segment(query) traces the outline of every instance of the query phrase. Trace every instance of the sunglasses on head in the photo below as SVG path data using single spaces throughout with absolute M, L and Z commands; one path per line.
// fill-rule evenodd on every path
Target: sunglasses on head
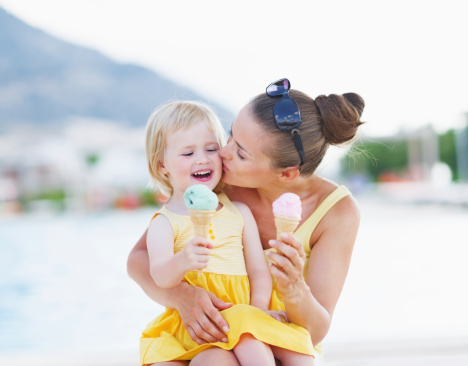
M 278 128 L 283 131 L 290 131 L 296 148 L 300 156 L 301 160 L 300 167 L 305 163 L 305 157 L 301 137 L 298 129 L 302 122 L 299 108 L 289 95 L 289 92 L 291 85 L 288 79 L 284 78 L 271 83 L 266 89 L 266 95 L 273 97 L 283 97 L 274 105 L 274 116 L 275 122 Z

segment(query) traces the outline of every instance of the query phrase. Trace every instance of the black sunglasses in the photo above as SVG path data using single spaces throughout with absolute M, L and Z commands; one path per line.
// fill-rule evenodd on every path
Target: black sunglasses
M 289 95 L 289 92 L 291 85 L 288 79 L 284 78 L 271 83 L 266 89 L 266 94 L 272 97 L 283 96 L 274 106 L 274 116 L 277 127 L 283 131 L 290 131 L 296 148 L 300 156 L 301 160 L 300 167 L 305 163 L 305 157 L 301 137 L 298 129 L 302 122 L 299 108 Z

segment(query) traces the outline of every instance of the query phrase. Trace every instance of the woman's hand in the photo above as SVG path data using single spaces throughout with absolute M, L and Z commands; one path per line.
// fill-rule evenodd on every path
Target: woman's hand
M 277 252 L 271 251 L 267 251 L 266 254 L 272 262 L 270 265 L 270 272 L 276 280 L 278 291 L 282 293 L 282 295 L 287 297 L 292 296 L 299 295 L 301 292 L 307 285 L 304 279 L 303 274 L 305 259 L 305 253 L 301 242 L 291 234 L 283 233 L 281 235 L 282 241 L 274 240 L 270 240 L 269 243 L 271 247 L 277 250 Z
M 199 287 L 193 286 L 186 286 L 184 290 L 184 301 L 178 301 L 177 309 L 181 316 L 184 325 L 193 340 L 200 345 L 205 343 L 222 342 L 227 342 L 227 336 L 223 331 L 227 333 L 229 331 L 228 324 L 221 315 L 219 311 L 229 308 L 233 304 L 226 303 L 218 298 L 213 294 Z

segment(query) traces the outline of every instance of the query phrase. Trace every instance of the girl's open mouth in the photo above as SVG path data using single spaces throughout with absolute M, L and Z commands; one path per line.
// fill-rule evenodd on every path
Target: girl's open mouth
M 212 175 L 212 170 L 202 170 L 204 171 L 199 171 L 192 174 L 192 177 L 201 182 L 205 182 L 210 180 Z

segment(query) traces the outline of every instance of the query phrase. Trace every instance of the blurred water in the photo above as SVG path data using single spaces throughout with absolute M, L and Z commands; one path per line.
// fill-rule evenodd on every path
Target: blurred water
M 139 336 L 146 323 L 162 311 L 162 307 L 151 302 L 126 274 L 126 262 L 128 253 L 145 228 L 153 210 L 146 209 L 137 211 L 108 212 L 101 214 L 50 216 L 30 215 L 0 219 L 0 353 L 36 350 L 55 352 L 59 350 L 125 350 L 137 354 Z M 332 327 L 326 341 L 330 348 L 335 344 L 362 342 L 426 339 L 449 337 L 468 337 L 467 297 L 466 292 L 468 241 L 466 233 L 468 226 L 468 208 L 449 206 L 393 204 L 361 199 L 362 224 L 346 285 L 335 313 Z
M 113 212 L 97 215 L 68 215 L 57 217 L 26 216 L 7 219 L 3 218 L 0 222 L 0 351 L 79 349 L 115 349 L 123 347 L 137 349 L 139 334 L 148 321 L 162 310 L 160 306 L 152 303 L 126 275 L 126 259 L 131 248 L 143 231 L 151 215 L 152 209 L 129 212 Z
M 460 337 L 466 337 L 466 349 L 468 352 L 468 317 L 465 312 L 468 307 L 468 295 L 465 289 L 468 272 L 466 261 L 468 257 L 468 206 L 462 206 L 427 204 L 411 205 L 400 203 L 385 203 L 360 199 L 362 217 L 361 225 L 347 281 L 337 308 L 327 340 L 331 342 L 350 343 L 356 342 L 397 341 L 402 344 L 407 340 L 433 340 Z

